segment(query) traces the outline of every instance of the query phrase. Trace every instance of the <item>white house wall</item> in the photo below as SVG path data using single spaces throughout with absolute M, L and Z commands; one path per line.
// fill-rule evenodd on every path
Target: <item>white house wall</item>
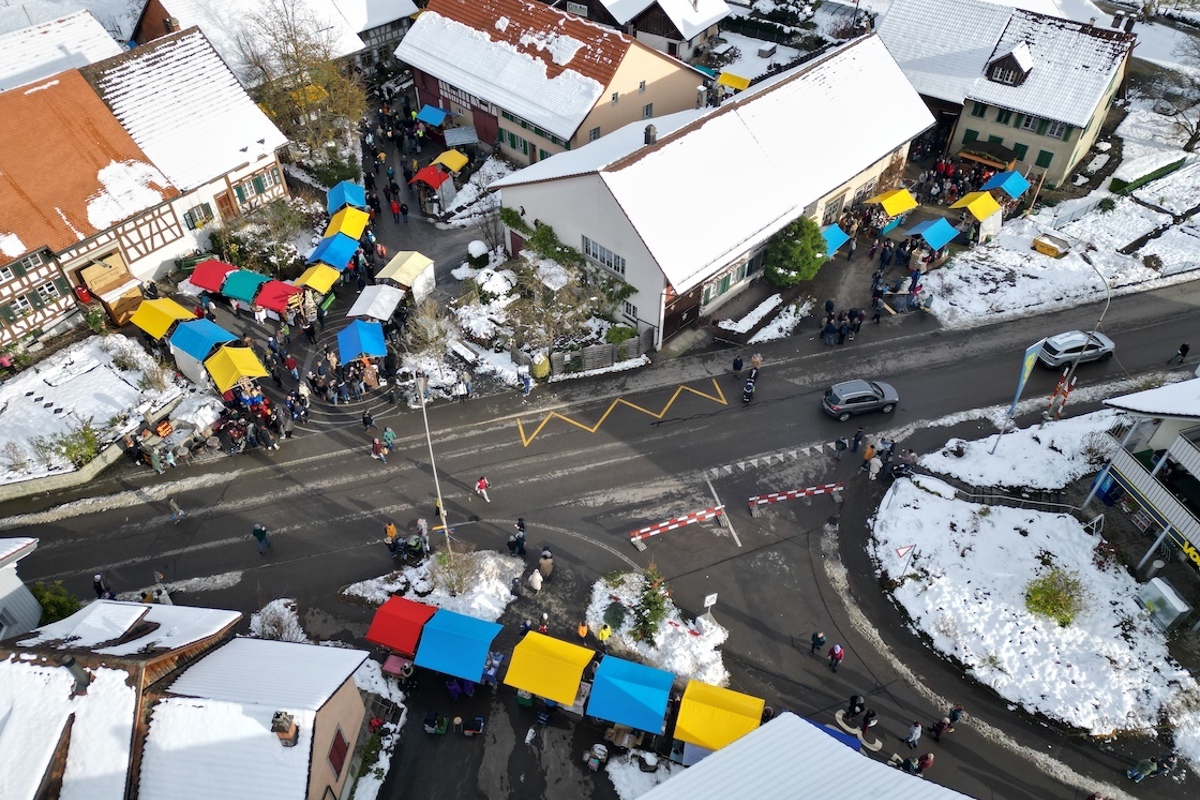
M 0 640 L 23 634 L 36 627 L 39 623 L 42 611 L 40 605 L 31 593 L 20 580 L 14 563 L 0 568 L 0 611 L 4 612 L 0 617 Z

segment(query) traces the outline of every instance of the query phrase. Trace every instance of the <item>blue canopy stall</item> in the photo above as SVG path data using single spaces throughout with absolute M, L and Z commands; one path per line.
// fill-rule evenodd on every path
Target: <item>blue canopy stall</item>
M 417 116 L 417 120 L 436 127 L 442 125 L 446 118 L 451 113 L 445 110 L 427 104 L 422 107 Z
M 808 718 L 804 718 L 805 721 L 856 752 L 861 752 L 862 742 L 857 736 L 851 735 L 830 726 L 823 725 Z
M 323 238 L 306 261 L 306 264 L 323 263 L 339 271 L 344 271 L 358 249 L 359 243 L 354 239 L 340 232 L 330 236 Z
M 928 220 L 918 224 L 904 233 L 909 236 L 920 235 L 934 251 L 940 250 L 953 239 L 961 233 L 944 218 L 939 217 L 935 220 Z
M 1029 181 L 1018 172 L 1012 171 L 995 173 L 980 189 L 987 191 L 992 189 L 999 188 L 1012 199 L 1017 199 L 1025 193 L 1030 187 Z
M 823 228 L 821 232 L 827 244 L 826 255 L 830 257 L 850 238 L 836 223 Z
M 440 608 L 424 625 L 414 662 L 417 666 L 475 682 L 481 681 L 492 642 L 502 629 L 501 625 L 445 610 Z
M 363 210 L 367 208 L 366 202 L 365 189 L 361 186 L 350 181 L 342 181 L 334 186 L 327 194 L 327 211 L 331 216 L 341 209 L 347 206 L 352 206 Z
M 207 319 L 198 319 L 179 324 L 169 339 L 170 347 L 185 353 L 198 361 L 204 361 L 218 344 L 237 340 L 236 336 Z
M 337 334 L 337 340 L 340 356 L 343 362 L 348 362 L 363 355 L 382 357 L 387 356 L 387 351 L 381 323 L 373 321 L 372 322 L 356 319 L 348 326 Z
M 587 707 L 588 715 L 654 734 L 663 733 L 664 720 L 674 678 L 674 674 L 612 656 L 604 656 L 597 670 Z

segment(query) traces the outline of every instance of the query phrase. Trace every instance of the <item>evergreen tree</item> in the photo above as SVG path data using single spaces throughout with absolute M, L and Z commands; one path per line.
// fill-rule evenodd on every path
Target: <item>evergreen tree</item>
M 763 261 L 767 278 L 777 286 L 785 288 L 815 277 L 823 263 L 829 259 L 826 254 L 827 244 L 818 226 L 808 216 L 801 216 L 773 237 L 764 250 Z

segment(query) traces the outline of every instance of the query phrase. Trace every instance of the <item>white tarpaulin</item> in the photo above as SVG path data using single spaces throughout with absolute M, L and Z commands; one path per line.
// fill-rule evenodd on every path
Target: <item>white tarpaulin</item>
M 347 314 L 348 317 L 366 317 L 382 321 L 386 321 L 390 319 L 405 295 L 405 290 L 393 286 L 379 285 L 365 287 Z

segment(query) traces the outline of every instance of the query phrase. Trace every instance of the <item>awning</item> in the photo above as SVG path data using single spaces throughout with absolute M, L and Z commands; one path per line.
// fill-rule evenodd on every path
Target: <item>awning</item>
M 438 157 L 434 159 L 433 164 L 442 164 L 452 173 L 457 173 L 470 162 L 467 156 L 455 149 L 451 149 L 443 152 Z
M 759 727 L 766 701 L 741 693 L 692 680 L 686 688 L 679 710 L 674 733 L 676 739 L 710 750 L 717 750 Z
M 826 255 L 831 256 L 850 238 L 838 225 L 834 224 L 825 227 L 821 232 L 827 244 Z
M 1023 195 L 1030 187 L 1029 181 L 1020 173 L 1013 171 L 995 173 L 981 188 L 985 191 L 998 188 L 1005 192 L 1012 199 L 1016 199 Z
M 196 265 L 188 280 L 194 285 L 201 289 L 219 293 L 227 275 L 237 270 L 237 267 L 215 259 L 209 259 Z
M 323 264 L 316 264 L 307 268 L 296 281 L 296 285 L 310 288 L 321 294 L 326 294 L 339 278 L 341 274 L 335 269 Z
M 449 175 L 431 164 L 420 169 L 409 182 L 411 184 L 419 181 L 425 183 L 435 189 L 439 188 L 445 181 L 449 179 Z
M 951 209 L 966 208 L 977 221 L 981 222 L 1000 210 L 1000 206 L 988 191 L 979 191 L 967 194 L 950 206 Z
M 567 706 L 575 704 L 584 670 L 595 654 L 591 650 L 535 632 L 530 632 L 514 647 L 509 668 L 504 679 L 505 684 Z
M 130 319 L 132 323 L 155 339 L 161 339 L 177 321 L 192 320 L 196 318 L 193 312 L 168 297 L 151 300 L 144 300 L 134 312 Z
M 368 223 L 370 218 L 368 213 L 357 208 L 347 206 L 333 215 L 325 231 L 324 236 L 329 237 L 340 232 L 356 240 L 360 238 Z
M 306 260 L 306 264 L 323 263 L 339 271 L 344 271 L 359 248 L 358 240 L 341 233 L 323 238 Z
M 895 189 L 865 200 L 866 204 L 880 204 L 887 215 L 893 217 L 915 208 L 919 205 L 915 198 L 905 189 Z
M 906 236 L 913 236 L 920 235 L 933 250 L 939 250 L 961 233 L 944 218 L 940 217 L 935 220 L 929 220 L 922 222 L 905 232 Z
M 499 624 L 480 620 L 440 608 L 424 625 L 414 661 L 416 666 L 432 670 L 467 680 L 478 682 L 482 677 L 492 643 L 503 627 Z
M 366 635 L 367 641 L 383 646 L 410 658 L 415 654 L 423 627 L 436 612 L 438 608 L 401 597 L 393 596 L 377 609 Z
M 749 79 L 738 76 L 728 72 L 722 72 L 717 80 L 717 84 L 727 86 L 738 91 L 742 91 L 749 87 L 750 83 Z
M 239 270 L 228 275 L 222 288 L 221 292 L 224 296 L 248 303 L 252 303 L 261 286 L 271 280 L 268 276 L 248 270 Z
M 366 317 L 383 321 L 389 320 L 406 294 L 405 290 L 393 286 L 373 285 L 365 288 L 358 297 L 347 314 L 348 317 Z
M 587 707 L 588 715 L 655 734 L 661 733 L 674 679 L 671 673 L 608 655 L 603 658 L 596 673 Z
M 1015 151 L 996 142 L 982 141 L 974 141 L 963 145 L 957 155 L 961 158 L 978 162 L 1002 170 L 1011 170 L 1016 162 L 1016 155 Z
M 804 718 L 805 721 L 820 731 L 856 752 L 860 752 L 862 747 L 862 741 L 858 736 L 849 734 L 832 726 L 823 725 L 808 718 Z
M 462 127 L 447 128 L 443 130 L 443 133 L 446 145 L 450 147 L 457 147 L 479 143 L 478 134 L 474 126 L 460 126 Z
M 380 322 L 367 322 L 356 319 L 348 326 L 337 334 L 337 340 L 340 356 L 343 362 L 348 362 L 364 355 L 382 357 L 387 354 L 382 328 Z
M 254 302 L 257 305 L 282 315 L 287 311 L 289 298 L 302 293 L 303 289 L 301 287 L 276 280 L 272 280 L 263 284 Z
M 208 358 L 215 346 L 226 342 L 235 341 L 238 337 L 205 318 L 179 324 L 169 340 L 171 347 L 181 351 L 197 361 L 202 362 Z
M 268 373 L 252 350 L 246 347 L 237 347 L 224 345 L 216 353 L 204 361 L 204 365 L 220 392 L 224 393 L 237 384 L 241 378 L 266 377 Z
M 398 251 L 383 269 L 375 275 L 376 280 L 389 280 L 406 287 L 411 287 L 418 277 L 433 261 L 417 251 Z
M 418 111 L 417 120 L 436 127 L 441 126 L 451 112 L 426 104 Z
M 327 194 L 327 209 L 329 214 L 334 214 L 343 207 L 351 206 L 361 209 L 366 209 L 365 189 L 357 184 L 350 181 L 342 181 L 334 186 Z

